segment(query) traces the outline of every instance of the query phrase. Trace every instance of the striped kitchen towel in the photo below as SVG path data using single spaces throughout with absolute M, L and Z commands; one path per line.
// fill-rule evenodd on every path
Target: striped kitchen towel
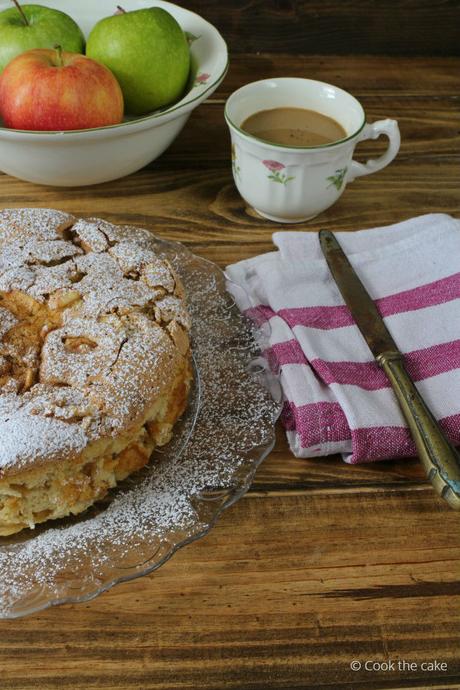
M 284 231 L 272 235 L 277 251 L 239 262 L 226 268 L 229 279 L 244 288 L 246 293 L 229 285 L 240 308 L 259 324 L 269 323 L 269 342 L 266 353 L 271 365 L 279 374 L 285 400 L 282 417 L 292 452 L 300 458 L 342 453 L 346 462 L 355 463 L 415 455 L 416 450 L 387 378 L 374 360 L 332 278 L 320 248 L 317 233 Z M 430 214 L 385 227 L 347 233 L 337 232 L 336 236 L 381 313 L 388 328 L 405 357 L 407 367 L 421 393 L 453 443 L 460 445 L 460 221 L 443 214 Z

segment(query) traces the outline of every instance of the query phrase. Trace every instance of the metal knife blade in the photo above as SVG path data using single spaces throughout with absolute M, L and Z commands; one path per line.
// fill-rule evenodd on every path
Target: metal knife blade
M 332 232 L 321 230 L 319 234 L 319 241 L 330 270 L 341 293 L 359 329 L 366 341 L 375 358 L 384 352 L 399 352 L 398 348 L 391 335 L 384 324 L 383 320 L 369 294 L 360 280 Z
M 437 421 L 420 394 L 405 368 L 403 356 L 386 327 L 374 303 L 361 282 L 333 234 L 324 230 L 319 233 L 320 245 L 335 281 L 361 332 L 375 358 L 386 374 L 392 386 L 402 412 L 405 417 L 416 445 L 419 457 L 434 488 L 454 509 L 460 510 L 460 455 L 443 433 Z

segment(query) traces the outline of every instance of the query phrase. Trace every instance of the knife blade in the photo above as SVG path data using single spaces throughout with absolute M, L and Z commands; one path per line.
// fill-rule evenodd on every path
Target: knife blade
M 320 246 L 335 282 L 358 327 L 375 359 L 385 372 L 390 382 L 413 437 L 418 453 L 429 479 L 438 493 L 455 509 L 460 510 L 460 455 L 444 435 L 438 423 L 421 396 L 405 368 L 403 355 L 392 337 L 375 305 L 332 232 L 321 230 L 319 234 Z
M 357 325 L 375 358 L 385 351 L 398 352 L 398 348 L 382 319 L 374 303 L 352 267 L 349 261 L 332 232 L 322 230 L 319 234 L 320 244 L 330 270 L 346 304 L 350 310 Z

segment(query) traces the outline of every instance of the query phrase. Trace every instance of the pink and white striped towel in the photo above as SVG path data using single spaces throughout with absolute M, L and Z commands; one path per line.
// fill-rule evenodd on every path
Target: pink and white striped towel
M 246 289 L 247 295 L 234 291 L 239 307 L 259 323 L 268 321 L 271 327 L 267 355 L 280 375 L 285 401 L 282 417 L 292 452 L 300 458 L 342 453 L 346 462 L 355 463 L 415 455 L 415 447 L 386 376 L 375 362 L 332 278 L 320 248 L 317 233 L 284 231 L 272 235 L 277 250 L 227 267 L 228 278 Z M 449 437 L 456 445 L 460 445 L 460 221 L 443 214 L 429 214 L 390 226 L 348 233 L 336 233 L 337 238 L 377 306 L 396 342 L 404 354 L 407 367 L 423 396 Z

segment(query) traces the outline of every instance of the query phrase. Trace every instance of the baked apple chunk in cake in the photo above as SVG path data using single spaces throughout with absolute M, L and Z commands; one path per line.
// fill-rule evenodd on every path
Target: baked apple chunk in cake
M 183 287 L 169 263 L 158 257 L 154 240 L 149 231 L 129 226 L 117 226 L 98 219 L 79 220 L 64 212 L 42 209 L 20 209 L 0 211 L 0 535 L 8 535 L 46 520 L 79 513 L 105 495 L 110 488 L 147 463 L 154 448 L 169 442 L 174 424 L 185 408 L 191 382 L 190 327 Z

